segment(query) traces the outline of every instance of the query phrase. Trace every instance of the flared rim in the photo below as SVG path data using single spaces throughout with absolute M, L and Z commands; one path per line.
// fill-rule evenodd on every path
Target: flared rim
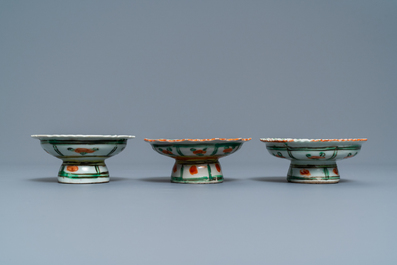
M 206 142 L 234 142 L 238 141 L 242 142 L 249 141 L 253 138 L 220 138 L 200 139 L 151 139 L 145 138 L 144 141 L 152 143 L 187 143 Z
M 101 139 L 99 140 L 116 139 L 131 139 L 136 137 L 132 135 L 85 135 L 81 134 L 73 135 L 69 134 L 59 135 L 54 134 L 52 135 L 48 135 L 42 134 L 40 135 L 31 135 L 32 138 L 34 138 L 42 140 L 56 139 L 57 140 L 96 140 Z

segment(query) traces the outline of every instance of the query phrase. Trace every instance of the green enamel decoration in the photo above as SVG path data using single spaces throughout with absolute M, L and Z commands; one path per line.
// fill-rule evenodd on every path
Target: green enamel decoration
M 211 182 L 213 180 L 211 172 L 211 169 L 209 164 L 207 164 L 207 167 L 209 179 Z
M 117 146 L 116 146 L 106 155 L 109 156 L 114 153 L 117 149 Z
M 90 148 L 92 149 L 82 148 L 77 148 L 77 149 L 71 148 L 67 148 L 67 150 L 74 152 L 75 152 L 81 155 L 85 155 L 89 153 L 92 153 L 99 150 L 98 148 Z M 87 150 L 87 151 L 82 151 L 78 152 L 77 150 L 78 150 L 81 149 Z M 93 152 L 89 152 L 88 151 L 88 150 L 91 151 Z
M 53 147 L 54 151 L 60 155 L 60 156 L 64 156 L 58 149 L 56 145 L 53 145 Z
M 178 145 L 176 148 L 177 153 L 181 156 L 184 156 L 182 152 L 180 150 Z

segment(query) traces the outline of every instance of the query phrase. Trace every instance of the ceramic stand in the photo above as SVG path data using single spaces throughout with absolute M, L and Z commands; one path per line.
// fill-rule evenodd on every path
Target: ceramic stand
M 311 165 L 291 163 L 290 166 L 287 177 L 288 182 L 303 183 L 314 184 L 339 183 L 340 178 L 336 163 Z
M 217 160 L 209 162 L 207 161 L 199 161 L 192 163 L 193 162 L 179 161 L 177 160 L 174 165 L 171 176 L 171 182 L 178 183 L 200 184 L 204 184 L 219 183 L 223 182 L 223 176 L 219 162 Z
M 96 163 L 72 163 L 64 162 L 61 167 L 59 171 L 58 178 L 58 182 L 62 183 L 77 184 L 105 183 L 109 181 L 109 175 L 108 170 L 104 162 Z

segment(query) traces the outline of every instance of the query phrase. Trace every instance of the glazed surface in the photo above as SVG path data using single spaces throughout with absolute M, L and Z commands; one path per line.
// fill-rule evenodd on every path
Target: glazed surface
M 339 182 L 340 177 L 336 162 L 338 160 L 355 157 L 361 149 L 362 144 L 368 140 L 364 138 L 344 139 L 304 139 L 282 138 L 261 138 L 260 140 L 265 143 L 268 151 L 272 156 L 292 160 L 288 171 L 287 178 L 289 182 L 312 183 L 335 183 Z
M 200 139 L 187 139 L 189 138 L 183 139 L 149 139 L 145 138 L 144 140 L 148 142 L 165 143 L 184 143 L 207 142 L 212 142 L 210 143 L 217 142 L 242 142 L 249 141 L 253 138 L 220 138 Z
M 172 182 L 180 183 L 203 184 L 223 182 L 223 176 L 220 164 L 218 160 L 220 158 L 234 153 L 240 149 L 244 142 L 251 140 L 251 138 L 213 138 L 211 139 L 145 139 L 145 141 L 149 142 L 154 150 L 158 153 L 175 159 L 176 161 L 172 170 L 171 177 Z

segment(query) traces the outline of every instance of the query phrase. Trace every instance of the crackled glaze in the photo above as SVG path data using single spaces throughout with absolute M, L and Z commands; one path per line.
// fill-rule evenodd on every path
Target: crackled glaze
M 58 181 L 62 183 L 98 183 L 109 182 L 109 173 L 104 160 L 110 157 L 114 156 L 123 151 L 126 146 L 128 139 L 134 138 L 134 136 L 126 135 L 32 135 L 32 137 L 40 140 L 42 148 L 48 153 L 64 161 L 58 173 Z
M 281 138 L 262 138 L 261 141 L 266 143 L 266 147 L 270 154 L 279 158 L 283 158 L 291 160 L 290 166 L 287 179 L 291 182 L 312 183 L 339 183 L 340 177 L 336 162 L 338 160 L 354 157 L 360 152 L 362 144 L 368 140 L 364 138 L 356 139 L 303 139 Z
M 231 154 L 239 150 L 244 142 L 252 139 L 250 138 L 234 138 L 230 139 L 222 138 L 214 138 L 210 139 L 145 139 L 145 141 L 149 142 L 154 150 L 160 154 L 174 158 L 176 160 L 171 173 L 171 181 L 178 183 L 193 183 L 197 184 L 214 183 L 218 183 L 223 182 L 223 174 L 218 159 Z

